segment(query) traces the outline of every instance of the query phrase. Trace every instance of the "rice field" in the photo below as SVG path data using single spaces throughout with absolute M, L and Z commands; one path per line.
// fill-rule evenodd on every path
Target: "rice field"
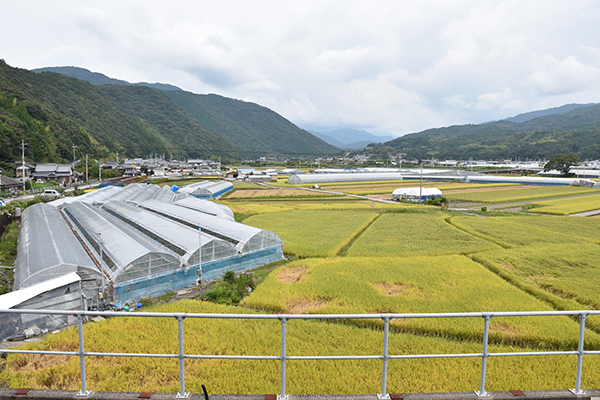
M 540 208 L 536 208 L 529 210 L 530 212 L 543 214 L 566 215 L 579 213 L 596 210 L 600 210 L 600 194 L 595 194 L 597 195 L 565 199 L 560 199 L 536 202 L 531 204 L 542 207 Z
M 262 229 L 269 229 L 274 231 L 280 236 L 284 243 L 284 252 L 300 257 L 333 257 L 357 235 L 369 225 L 379 215 L 371 212 L 362 212 L 350 213 L 342 211 L 314 210 L 298 210 L 292 211 L 264 214 L 250 217 L 243 222 Z
M 363 256 L 367 257 L 388 256 L 410 256 L 431 255 L 462 254 L 499 248 L 496 244 L 489 242 L 468 234 L 454 227 L 446 222 L 447 215 L 440 212 L 424 214 L 383 214 L 362 234 L 357 239 L 348 250 L 348 256 Z
M 387 313 L 590 309 L 600 309 L 600 219 L 534 215 L 496 216 L 487 212 L 484 217 L 445 212 L 429 206 L 390 204 L 340 197 L 302 196 L 295 198 L 284 195 L 266 199 L 260 189 L 250 197 L 222 201 L 245 223 L 277 233 L 283 240 L 285 253 L 295 259 L 272 272 L 238 307 L 227 307 L 194 300 L 156 306 L 152 312 L 250 313 Z M 198 354 L 280 355 L 281 329 L 277 321 L 239 320 L 185 320 L 186 352 Z M 480 353 L 483 321 L 479 319 L 397 319 L 391 322 L 390 354 Z M 382 340 L 381 321 L 349 322 L 289 321 L 287 334 L 289 355 L 357 355 L 380 354 Z M 378 393 L 381 388 L 381 360 L 308 361 L 289 360 L 287 388 L 291 394 L 337 393 L 344 394 Z M 204 383 L 210 393 L 259 394 L 279 392 L 279 363 L 275 361 L 186 360 L 186 390 L 199 393 Z M 479 389 L 480 359 L 390 360 L 388 392 L 466 392 Z M 178 393 L 178 360 L 127 358 L 102 359 L 87 357 L 89 389 Z M 86 351 L 177 353 L 176 326 L 174 319 L 146 320 L 130 318 L 113 318 L 86 326 Z M 492 357 L 488 362 L 487 390 L 565 389 L 574 386 L 576 356 L 552 356 L 548 357 Z M 564 317 L 492 318 L 490 352 L 509 352 L 575 348 L 579 329 L 577 320 Z M 0 364 L 0 382 L 9 387 L 79 389 L 79 363 L 78 358 L 12 355 Z M 472 185 L 447 183 L 445 196 L 480 202 L 504 202 L 586 194 L 590 189 L 566 187 L 516 188 L 512 185 Z M 77 351 L 76 330 L 70 329 L 29 347 Z M 584 357 L 583 387 L 600 388 L 600 356 Z M 600 349 L 600 317 L 587 318 L 586 349 Z M 333 190 L 358 191 L 386 190 L 390 182 L 369 182 L 358 184 L 328 184 Z M 597 196 L 583 196 L 564 201 L 555 198 L 533 212 L 556 207 L 583 207 L 584 199 Z M 397 182 L 414 187 L 415 182 Z M 279 181 L 278 186 L 294 187 Z
M 185 349 L 187 354 L 254 355 L 279 355 L 281 330 L 279 321 L 195 319 L 184 320 Z M 287 364 L 287 392 L 293 394 L 333 393 L 346 394 L 378 393 L 381 388 L 381 360 L 305 361 L 289 360 Z M 112 358 L 86 357 L 87 388 L 94 391 L 156 392 L 175 393 L 179 391 L 178 359 Z M 252 394 L 278 393 L 280 382 L 279 361 L 186 360 L 186 392 L 201 393 L 203 383 L 211 393 Z M 455 358 L 433 360 L 390 360 L 388 370 L 388 388 L 391 393 L 434 392 L 469 392 L 479 388 L 480 358 Z M 177 354 L 177 322 L 173 319 L 113 318 L 85 325 L 86 351 L 144 352 Z M 287 355 L 381 355 L 382 332 L 353 326 L 313 321 L 289 321 L 287 329 Z M 575 356 L 489 358 L 486 389 L 491 391 L 504 390 L 562 389 L 574 386 Z M 9 387 L 46 388 L 80 390 L 78 357 L 63 356 L 9 355 L 0 378 Z M 389 340 L 389 354 L 476 353 L 481 352 L 481 342 L 459 342 L 441 337 L 429 337 L 391 332 Z M 151 311 L 160 312 L 217 313 L 250 313 L 241 309 L 188 300 L 156 307 Z M 58 348 L 67 351 L 77 351 L 77 333 L 74 328 L 49 337 L 43 344 L 30 343 L 27 347 L 41 349 Z M 583 387 L 600 387 L 600 357 L 584 357 L 583 374 Z M 513 352 L 512 346 L 491 344 L 490 352 Z M 536 351 L 540 349 L 524 347 L 523 351 Z
M 581 187 L 561 186 L 539 187 L 524 187 L 509 189 L 500 189 L 492 191 L 471 192 L 463 193 L 448 193 L 446 196 L 449 200 L 488 203 L 497 203 L 535 199 L 579 195 L 593 193 L 597 193 L 597 189 Z
M 295 262 L 276 270 L 242 304 L 247 307 L 274 312 L 333 314 L 463 312 L 488 311 L 519 311 L 552 310 L 550 306 L 514 287 L 479 264 L 466 257 L 457 255 L 440 257 L 340 257 L 336 259 L 307 259 Z M 560 318 L 533 317 L 499 319 L 491 324 L 490 340 L 494 342 L 553 348 L 575 348 L 579 330 L 578 324 L 567 317 Z M 441 319 L 409 319 L 392 322 L 392 328 L 401 331 L 455 338 L 459 340 L 482 340 L 481 321 L 472 319 Z M 600 335 L 589 331 L 588 345 L 595 347 L 600 346 Z
M 480 218 L 469 216 L 458 216 L 447 219 L 452 225 L 466 233 L 492 242 L 506 248 L 518 246 L 536 246 L 541 243 L 550 244 L 581 244 L 586 242 L 581 239 L 561 233 L 559 229 L 553 232 L 547 230 L 543 230 L 533 226 L 529 226 L 525 223 L 517 224 L 512 223 L 510 219 L 503 217 L 490 217 Z M 554 223 L 560 224 L 560 220 Z

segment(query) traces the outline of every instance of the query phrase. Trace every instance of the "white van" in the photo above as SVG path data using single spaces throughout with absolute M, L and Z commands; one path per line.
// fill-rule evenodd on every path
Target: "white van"
M 54 199 L 59 197 L 60 195 L 59 191 L 47 189 L 41 194 L 45 197 L 49 199 Z

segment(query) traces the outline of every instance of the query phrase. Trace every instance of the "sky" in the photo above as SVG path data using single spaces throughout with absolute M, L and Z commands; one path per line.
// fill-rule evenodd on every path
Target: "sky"
M 4 33 L 0 39 L 0 57 L 13 67 L 29 69 L 53 66 L 77 66 L 130 82 L 158 82 L 171 84 L 198 94 L 212 93 L 257 103 L 273 110 L 302 128 L 323 132 L 340 128 L 362 129 L 374 134 L 399 136 L 429 128 L 468 123 L 480 123 L 570 103 L 600 103 L 600 1 L 513 0 L 400 0 L 342 1 L 232 0 L 210 1 L 196 0 L 38 1 L 3 1 L 1 19 Z

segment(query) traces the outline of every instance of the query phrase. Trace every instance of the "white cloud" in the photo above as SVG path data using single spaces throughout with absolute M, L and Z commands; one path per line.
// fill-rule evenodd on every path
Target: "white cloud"
M 595 34 L 600 16 L 600 3 L 588 0 L 566 4 L 560 0 L 494 0 L 483 2 L 476 0 L 425 0 L 417 2 L 346 0 L 287 2 L 275 0 L 226 0 L 216 3 L 183 0 L 168 3 L 151 0 L 81 2 L 76 0 L 26 1 L 3 4 L 3 28 L 12 35 L 3 38 L 3 56 L 10 65 L 25 68 L 65 65 L 75 65 L 128 81 L 161 81 L 200 93 L 210 92 L 258 102 L 300 125 L 362 128 L 375 132 L 391 132 L 397 135 L 441 125 L 473 123 L 502 118 L 522 112 L 576 102 L 599 102 L 600 76 L 600 37 Z

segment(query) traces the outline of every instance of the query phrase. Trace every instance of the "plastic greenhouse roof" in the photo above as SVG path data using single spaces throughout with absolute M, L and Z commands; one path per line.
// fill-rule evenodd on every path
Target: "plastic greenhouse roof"
M 105 203 L 102 207 L 124 216 L 131 221 L 136 223 L 160 237 L 165 239 L 183 249 L 190 255 L 199 248 L 199 239 L 203 246 L 212 241 L 221 241 L 221 240 L 201 232 L 201 239 L 198 236 L 198 231 L 192 228 L 178 223 L 141 208 L 122 202 L 113 201 Z
M 28 287 L 13 291 L 0 296 L 0 309 L 9 309 L 19 305 L 41 294 L 82 280 L 76 272 L 72 272 L 52 279 L 46 280 Z
M 156 200 L 165 202 L 169 203 L 173 203 L 175 199 L 176 195 L 172 190 L 171 186 L 165 185 L 158 191 L 154 197 Z
M 207 230 L 209 230 L 225 237 L 231 238 L 240 243 L 235 247 L 239 250 L 254 237 L 261 234 L 263 230 L 239 223 L 215 217 L 187 208 L 154 200 L 149 200 L 139 204 L 145 208 L 157 212 L 170 218 L 177 218 Z
M 179 206 L 185 207 L 190 209 L 205 213 L 209 215 L 230 220 L 231 221 L 235 221 L 233 211 L 228 207 L 222 204 L 216 203 L 212 201 L 201 199 L 191 196 L 176 201 L 175 204 Z
M 56 207 L 44 203 L 39 203 L 26 208 L 23 212 L 18 244 L 18 250 L 16 263 L 14 289 L 17 290 L 68 273 L 77 271 L 78 267 L 89 269 L 99 274 L 99 270 L 74 235 Z
M 293 184 L 331 183 L 334 182 L 348 182 L 371 181 L 402 180 L 402 174 L 398 173 L 336 173 L 328 174 L 320 173 L 318 174 L 301 174 L 293 175 L 288 178 L 288 183 Z
M 200 194 L 202 193 L 213 194 L 228 188 L 233 187 L 233 185 L 231 182 L 223 181 L 214 182 L 210 181 L 204 181 L 185 186 L 179 189 L 178 192 L 185 194 Z
M 97 241 L 99 232 L 102 242 L 102 248 L 116 264 L 116 270 L 107 269 L 111 277 L 115 277 L 121 271 L 131 263 L 140 258 L 150 253 L 160 253 L 168 258 L 172 258 L 173 263 L 177 263 L 177 255 L 171 251 L 139 234 L 126 224 L 116 219 L 106 212 L 82 203 L 73 203 L 64 207 L 63 211 L 67 216 L 70 212 L 87 232 L 81 232 L 82 236 L 92 236 L 85 239 Z

